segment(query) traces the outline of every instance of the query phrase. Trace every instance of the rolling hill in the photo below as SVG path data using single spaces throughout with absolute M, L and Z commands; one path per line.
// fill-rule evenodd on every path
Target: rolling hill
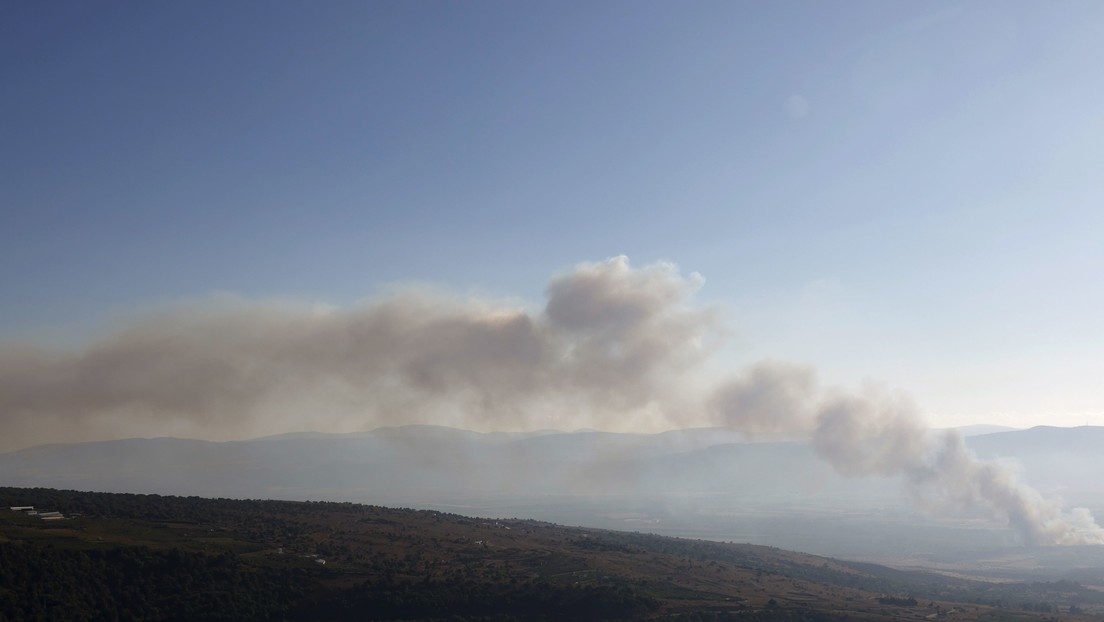
M 790 552 L 770 547 L 680 539 L 637 533 L 575 528 L 525 519 L 482 519 L 437 512 L 342 503 L 232 500 L 0 487 L 0 620 L 51 619 L 234 620 L 603 620 L 626 619 L 731 620 L 1041 620 L 1061 611 L 1065 620 L 1097 619 L 1104 611 L 1104 595 L 1070 581 L 1026 584 L 981 582 Z M 45 520 L 9 505 L 57 512 L 65 517 Z
M 0 455 L 0 484 L 120 492 L 243 498 L 347 501 L 421 508 L 484 516 L 525 516 L 567 524 L 622 529 L 645 529 L 663 534 L 748 542 L 888 562 L 933 553 L 987 550 L 1016 545 L 1015 534 L 1000 524 L 955 516 L 928 517 L 911 506 L 898 482 L 885 478 L 852 479 L 838 476 L 803 442 L 748 442 L 730 429 L 690 429 L 657 434 L 614 434 L 595 431 L 485 434 L 436 426 L 405 426 L 352 434 L 303 433 L 224 443 L 170 438 L 135 439 L 37 447 Z M 981 456 L 1014 461 L 1023 467 L 1023 478 L 1047 495 L 1061 494 L 1069 503 L 1104 509 L 1104 486 L 1094 474 L 1101 471 L 1098 447 L 1104 446 L 1104 428 L 1073 428 L 1038 428 L 970 436 L 966 442 Z

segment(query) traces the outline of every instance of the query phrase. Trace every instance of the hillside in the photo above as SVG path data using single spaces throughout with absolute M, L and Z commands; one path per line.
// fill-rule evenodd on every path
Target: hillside
M 485 520 L 435 512 L 327 502 L 251 501 L 9 488 L 0 489 L 0 620 L 184 619 L 331 620 L 353 619 L 464 620 L 738 619 L 743 620 L 1031 620 L 1062 611 L 1064 619 L 1090 619 L 1066 614 L 1070 607 L 1098 617 L 1104 613 L 1104 595 L 1068 581 L 1042 584 L 985 583 L 830 559 L 759 546 L 680 539 L 635 533 L 575 528 L 523 519 Z M 6 509 L 11 506 L 34 506 L 39 515 Z M 47 511 L 60 512 L 64 518 L 42 519 Z
M 804 442 L 749 442 L 734 431 L 719 428 L 678 430 L 660 434 L 617 434 L 598 432 L 479 433 L 435 426 L 404 426 L 351 434 L 308 433 L 226 442 L 162 438 L 47 445 L 0 455 L 0 485 L 237 498 L 346 501 L 428 509 L 482 516 L 524 516 L 558 523 L 627 530 L 643 528 L 668 535 L 747 542 L 895 565 L 922 566 L 952 562 L 957 570 L 972 558 L 999 558 L 1024 544 L 1019 534 L 999 519 L 919 511 L 897 479 L 879 477 L 847 478 L 837 474 Z M 1104 515 L 1104 488 L 1096 475 L 1102 466 L 1098 452 L 1104 428 L 1037 428 L 971 436 L 966 443 L 983 457 L 1014 461 L 1022 466 L 1021 477 L 1047 497 L 1061 496 L 1065 507 L 1087 506 L 1095 515 Z M 1082 565 L 1093 567 L 1104 565 L 1094 557 Z M 1061 563 L 1047 577 L 1061 577 Z

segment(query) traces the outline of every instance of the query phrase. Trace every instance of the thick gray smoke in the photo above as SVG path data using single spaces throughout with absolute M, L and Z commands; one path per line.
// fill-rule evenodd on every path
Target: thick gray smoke
M 709 424 L 727 425 L 754 436 L 811 438 L 818 453 L 842 474 L 900 476 L 926 507 L 977 510 L 1010 521 L 1030 542 L 1044 544 L 1104 543 L 1104 532 L 1085 511 L 1066 512 L 1018 482 L 1009 468 L 973 457 L 956 435 L 938 437 L 925 429 L 904 397 L 873 393 L 851 394 L 821 390 L 810 368 L 777 362 L 763 362 L 728 378 L 717 369 L 712 352 L 725 331 L 716 311 L 693 304 L 692 296 L 702 282 L 696 274 L 685 278 L 671 263 L 635 268 L 623 257 L 581 266 L 550 281 L 545 308 L 535 311 L 488 301 L 409 292 L 349 309 L 327 309 L 239 301 L 173 309 L 146 318 L 76 351 L 51 351 L 29 346 L 0 348 L 0 413 L 4 429 L 0 450 L 47 442 L 130 436 L 172 435 L 219 439 L 300 430 L 350 431 L 400 423 L 433 423 L 478 429 L 595 428 L 643 431 Z
M 922 425 L 910 401 L 902 395 L 873 394 L 864 396 L 838 395 L 827 398 L 818 409 L 813 441 L 817 452 L 843 474 L 857 476 L 874 473 L 891 476 L 902 476 L 918 503 L 936 511 L 951 509 L 979 513 L 1003 519 L 1018 530 L 1028 543 L 1041 545 L 1062 544 L 1104 544 L 1104 531 L 1083 508 L 1065 514 L 1057 502 L 1045 499 L 1035 490 L 1020 482 L 1011 466 L 996 461 L 979 459 L 966 447 L 961 435 L 955 431 L 933 432 Z
M 965 511 L 1005 520 L 1019 531 L 1027 543 L 1043 545 L 1065 544 L 1104 544 L 1104 531 L 1085 508 L 1064 512 L 1057 502 L 1043 498 L 1037 491 L 1019 481 L 1011 465 L 977 458 L 966 446 L 961 435 L 953 431 L 935 432 L 924 426 L 907 396 L 869 389 L 861 394 L 819 390 L 812 369 L 776 363 L 766 363 L 754 366 L 719 386 L 710 405 L 716 421 L 759 435 L 792 435 L 805 430 L 811 437 L 815 451 L 842 475 L 856 477 L 875 475 L 902 477 L 917 503 L 933 511 Z
M 349 309 L 321 309 L 273 303 L 229 302 L 173 309 L 138 321 L 78 351 L 53 352 L 29 347 L 0 348 L 0 414 L 4 419 L 3 449 L 47 441 L 166 434 L 220 439 L 304 429 L 346 431 L 400 423 L 433 423 L 480 429 L 575 428 L 585 426 L 657 431 L 678 425 L 678 414 L 690 412 L 694 371 L 700 369 L 720 328 L 712 311 L 688 304 L 701 277 L 684 277 L 669 263 L 634 269 L 623 256 L 599 263 L 583 264 L 549 282 L 545 309 L 536 312 L 493 302 L 412 291 Z

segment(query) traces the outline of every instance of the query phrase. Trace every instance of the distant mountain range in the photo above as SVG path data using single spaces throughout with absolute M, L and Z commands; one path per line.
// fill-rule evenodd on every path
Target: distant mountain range
M 314 499 L 424 503 L 434 500 L 486 498 L 496 496 L 737 494 L 750 499 L 830 499 L 881 498 L 895 493 L 893 484 L 882 479 L 853 480 L 838 476 L 803 442 L 750 442 L 734 430 L 719 428 L 684 429 L 657 434 L 627 434 L 592 431 L 515 433 L 482 433 L 437 426 L 401 426 L 348 434 L 302 433 L 227 442 L 161 438 L 46 445 L 0 455 L 0 485 L 244 498 Z M 980 457 L 1019 461 L 1026 481 L 1046 491 L 1104 492 L 1100 477 L 1104 427 L 1038 428 L 971 435 L 966 442 Z
M 953 428 L 945 428 L 955 430 L 966 437 L 1002 432 L 1018 431 L 1020 429 L 1007 426 L 984 424 L 976 424 L 974 425 L 961 426 Z

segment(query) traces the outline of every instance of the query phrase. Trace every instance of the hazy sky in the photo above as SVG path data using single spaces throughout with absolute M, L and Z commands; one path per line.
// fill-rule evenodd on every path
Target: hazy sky
M 1104 424 L 1104 81 L 1097 79 L 1104 54 L 1104 4 L 1097 2 L 633 2 L 307 2 L 8 3 L 0 21 L 0 336 L 9 357 L 30 345 L 76 352 L 152 309 L 221 297 L 345 308 L 413 283 L 539 309 L 552 276 L 624 253 L 636 267 L 666 261 L 704 277 L 694 304 L 716 307 L 730 333 L 720 358 L 736 368 L 765 358 L 814 365 L 823 383 L 856 386 L 869 379 L 908 391 L 932 424 Z

